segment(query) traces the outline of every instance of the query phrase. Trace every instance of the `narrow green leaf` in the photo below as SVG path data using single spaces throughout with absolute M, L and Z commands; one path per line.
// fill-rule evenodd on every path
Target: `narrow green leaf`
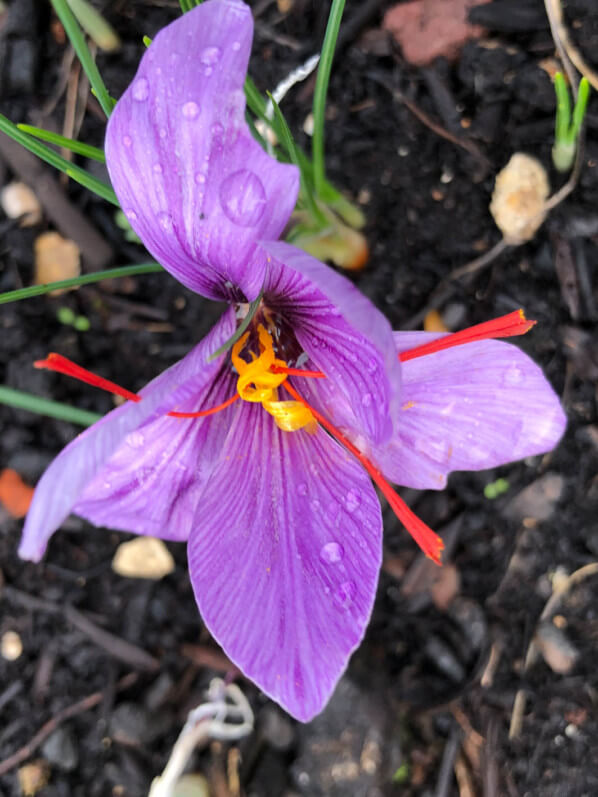
M 309 183 L 304 172 L 301 168 L 301 162 L 298 150 L 289 127 L 279 106 L 270 93 L 268 93 L 269 98 L 272 103 L 274 110 L 274 114 L 278 121 L 282 136 L 282 142 L 289 155 L 292 163 L 298 167 L 300 174 L 301 188 L 302 194 L 306 202 L 310 214 L 315 222 L 320 226 L 325 227 L 329 227 L 329 221 L 318 206 Z
M 93 176 L 83 169 L 71 163 L 51 149 L 25 133 L 0 113 L 0 130 L 8 135 L 24 147 L 43 160 L 59 170 L 64 172 L 74 180 L 96 194 L 118 207 L 118 200 L 112 188 L 101 180 Z
M 333 58 L 345 4 L 345 0 L 333 0 L 329 16 L 318 69 L 314 94 L 313 106 L 314 128 L 312 139 L 312 153 L 314 184 L 316 193 L 319 197 L 324 181 L 325 175 L 324 152 L 324 127 L 326 100 Z
M 97 45 L 101 49 L 108 52 L 114 51 L 120 47 L 120 42 L 119 38 L 111 26 L 97 10 L 86 0 L 68 0 L 69 6 L 81 26 L 90 37 Z
M 578 95 L 574 110 L 570 133 L 572 140 L 576 141 L 580 131 L 586 111 L 590 93 L 590 83 L 586 77 L 582 77 L 578 89 Z
M 29 411 L 37 414 L 55 418 L 83 426 L 90 426 L 101 419 L 101 415 L 47 399 L 4 386 L 0 386 L 0 403 L 19 409 Z
M 11 291 L 0 294 L 0 304 L 22 300 L 45 294 L 60 289 L 67 289 L 97 282 L 107 279 L 112 279 L 129 276 L 133 276 L 163 271 L 163 267 L 156 263 L 141 264 L 126 266 L 105 270 L 84 275 L 75 278 L 37 285 Z
M 44 129 L 25 124 L 16 124 L 19 130 L 43 141 L 54 144 L 99 162 L 105 163 L 105 155 L 102 149 L 74 140 Z
M 258 309 L 263 297 L 263 291 L 261 291 L 254 301 L 250 303 L 247 314 L 231 337 L 208 358 L 208 362 L 210 362 L 226 352 L 239 340 L 246 330 Z
M 71 43 L 91 84 L 93 90 L 105 114 L 109 117 L 113 107 L 112 100 L 108 93 L 95 62 L 92 57 L 80 27 L 66 0 L 50 0 L 60 20 Z
M 564 76 L 561 72 L 557 72 L 554 77 L 554 86 L 557 102 L 556 109 L 555 132 L 555 138 L 557 143 L 567 140 L 569 132 L 571 113 L 569 90 L 566 84 Z

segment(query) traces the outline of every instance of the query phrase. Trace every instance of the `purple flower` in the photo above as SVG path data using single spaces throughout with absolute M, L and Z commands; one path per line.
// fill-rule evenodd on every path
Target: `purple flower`
M 302 251 L 272 239 L 280 233 L 294 205 L 298 185 L 294 169 L 272 162 L 251 140 L 243 121 L 240 91 L 250 45 L 252 21 L 245 5 L 235 0 L 210 0 L 159 34 L 143 60 L 137 77 L 115 110 L 108 129 L 107 156 L 114 187 L 133 226 L 146 245 L 177 278 L 204 295 L 229 299 L 233 304 L 202 343 L 135 395 L 52 354 L 42 365 L 72 375 L 131 399 L 75 439 L 48 468 L 36 490 L 19 551 L 22 557 L 39 561 L 50 537 L 71 511 L 100 525 L 187 542 L 191 580 L 202 617 L 214 637 L 243 672 L 298 719 L 308 720 L 322 709 L 364 633 L 372 608 L 381 560 L 382 517 L 372 478 L 426 554 L 439 561 L 442 541 L 406 507 L 387 481 L 424 489 L 441 489 L 450 470 L 487 468 L 552 449 L 564 431 L 565 419 L 557 398 L 538 367 L 516 347 L 489 338 L 520 334 L 531 326 L 519 312 L 451 336 L 393 332 L 384 317 L 348 281 Z M 225 353 L 210 358 L 235 333 L 248 302 L 262 291 L 264 296 L 245 334 Z

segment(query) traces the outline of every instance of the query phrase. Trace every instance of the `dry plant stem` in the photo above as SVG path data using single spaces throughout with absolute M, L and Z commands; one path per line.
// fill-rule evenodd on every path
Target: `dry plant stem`
M 208 692 L 209 702 L 202 704 L 191 712 L 175 744 L 166 767 L 161 775 L 152 784 L 148 797 L 170 797 L 194 750 L 212 739 L 223 741 L 237 740 L 249 734 L 253 729 L 253 713 L 245 696 L 236 684 L 225 685 L 221 679 L 213 679 Z
M 57 727 L 67 720 L 100 704 L 111 689 L 96 692 L 62 710 L 44 724 L 28 743 L 0 763 L 0 776 L 5 774 L 28 758 L 36 751 L 49 735 L 55 731 Z M 118 681 L 116 685 L 116 691 L 122 691 L 133 685 L 138 679 L 138 673 L 130 673 Z
M 574 587 L 590 576 L 598 575 L 598 562 L 593 562 L 573 572 L 552 594 L 545 606 L 539 618 L 538 623 L 548 619 L 557 609 L 562 600 L 570 591 Z M 515 696 L 509 732 L 509 739 L 517 738 L 521 730 L 526 702 L 526 697 L 524 689 L 519 689 Z M 539 651 L 533 638 L 527 649 L 523 667 L 523 673 L 527 672 L 536 660 Z
M 544 0 L 552 35 L 576 99 L 577 97 L 577 78 L 571 66 L 572 63 L 581 75 L 586 77 L 594 89 L 598 90 L 598 74 L 591 69 L 584 59 L 579 51 L 572 43 L 564 22 L 562 8 L 560 0 Z

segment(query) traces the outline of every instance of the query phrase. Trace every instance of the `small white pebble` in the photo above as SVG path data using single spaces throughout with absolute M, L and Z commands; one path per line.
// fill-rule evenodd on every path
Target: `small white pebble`
M 15 219 L 22 217 L 21 222 L 21 226 L 33 226 L 41 221 L 42 215 L 41 206 L 35 194 L 31 188 L 22 182 L 12 182 L 4 187 L 0 196 L 0 202 L 5 213 L 8 218 Z
M 314 118 L 312 113 L 309 113 L 306 117 L 303 124 L 303 130 L 305 134 L 311 137 L 314 131 Z
M 506 242 L 511 245 L 519 245 L 532 239 L 546 217 L 545 203 L 550 191 L 547 173 L 541 163 L 533 157 L 523 153 L 515 153 L 497 176 L 490 206 L 490 211 Z
M 0 651 L 3 658 L 8 661 L 15 661 L 22 655 L 23 647 L 20 636 L 15 631 L 6 631 L 2 636 L 0 643 Z
M 121 576 L 159 580 L 173 571 L 175 567 L 174 559 L 165 545 L 161 540 L 151 537 L 139 537 L 128 542 L 122 543 L 118 546 L 112 562 L 112 569 Z

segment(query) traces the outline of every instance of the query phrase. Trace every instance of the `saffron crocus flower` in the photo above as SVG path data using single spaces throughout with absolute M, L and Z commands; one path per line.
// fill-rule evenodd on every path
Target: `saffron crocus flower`
M 48 468 L 36 490 L 19 551 L 23 557 L 39 561 L 50 537 L 71 511 L 98 525 L 187 542 L 191 580 L 204 623 L 234 663 L 266 693 L 297 718 L 306 721 L 322 709 L 364 633 L 373 604 L 381 559 L 382 519 L 375 484 L 426 554 L 439 562 L 442 540 L 409 510 L 388 481 L 424 489 L 442 487 L 450 470 L 486 468 L 553 448 L 566 424 L 557 398 L 538 367 L 516 347 L 490 338 L 521 334 L 532 325 L 519 313 L 448 336 L 392 332 L 388 322 L 351 283 L 295 247 L 266 239 L 279 234 L 294 204 L 298 184 L 294 170 L 268 160 L 247 136 L 239 97 L 251 36 L 251 18 L 245 6 L 234 0 L 210 0 L 158 35 L 142 62 L 139 74 L 112 115 L 107 142 L 108 162 L 115 189 L 138 235 L 174 275 L 203 295 L 228 299 L 233 304 L 203 342 L 136 395 L 53 354 L 40 364 L 123 395 L 128 401 L 75 439 Z M 262 291 L 258 309 L 232 347 L 221 349 L 237 332 L 248 303 Z M 235 93 L 234 113 L 228 113 L 230 92 Z

